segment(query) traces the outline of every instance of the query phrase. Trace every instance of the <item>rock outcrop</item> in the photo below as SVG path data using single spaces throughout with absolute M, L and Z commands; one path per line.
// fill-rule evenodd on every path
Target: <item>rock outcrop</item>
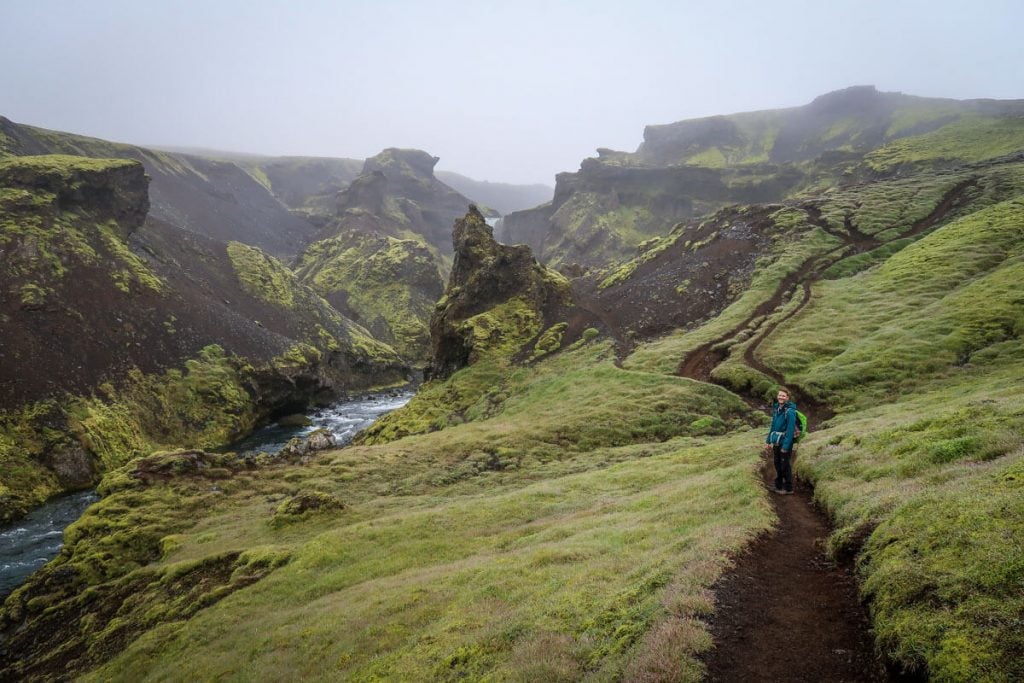
M 428 319 L 433 306 L 443 289 L 441 273 L 447 269 L 451 252 L 449 235 L 453 222 L 464 213 L 470 201 L 440 181 L 432 173 L 438 159 L 420 150 L 388 149 L 366 161 L 361 174 L 338 196 L 335 217 L 318 233 L 318 240 L 309 246 L 298 261 L 298 273 L 303 283 L 310 285 L 342 311 L 359 321 L 382 339 L 394 344 L 404 357 L 416 364 L 424 363 L 429 349 Z
M 538 263 L 527 245 L 510 246 L 497 243 L 483 216 L 474 206 L 456 223 L 453 232 L 454 260 L 448 286 L 431 319 L 432 358 L 431 377 L 442 378 L 482 358 L 495 355 L 509 357 L 524 353 L 547 329 L 567 319 L 575 307 L 570 286 L 564 277 Z

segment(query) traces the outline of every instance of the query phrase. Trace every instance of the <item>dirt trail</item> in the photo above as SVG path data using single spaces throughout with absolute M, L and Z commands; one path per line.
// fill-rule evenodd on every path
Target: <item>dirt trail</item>
M 736 567 L 715 585 L 716 607 L 710 626 L 716 646 L 704 659 L 710 681 L 894 681 L 875 656 L 866 613 L 858 601 L 856 584 L 848 569 L 829 562 L 820 546 L 828 531 L 825 515 L 814 506 L 809 489 L 798 482 L 794 496 L 770 494 L 779 520 L 778 529 L 754 542 L 737 560 Z M 765 462 L 764 481 L 769 488 L 773 482 L 774 468 Z
M 715 585 L 716 609 L 710 626 L 716 647 L 704 657 L 710 681 L 903 681 L 884 668 L 874 652 L 868 619 L 849 568 L 830 563 L 822 548 L 830 529 L 825 514 L 815 505 L 810 487 L 798 480 L 794 496 L 770 494 L 779 522 L 776 530 L 756 540 L 737 560 L 736 566 Z M 731 331 L 693 351 L 679 364 L 679 374 L 708 382 L 715 366 L 729 353 L 716 347 L 743 331 L 754 319 L 775 311 L 800 288 L 802 300 L 783 317 L 759 327 L 744 353 L 744 362 L 783 385 L 786 378 L 760 361 L 756 351 L 780 324 L 801 312 L 811 299 L 811 285 L 829 265 L 847 256 L 878 247 L 878 239 L 860 232 L 847 215 L 844 221 L 845 235 L 828 227 L 827 232 L 844 240 L 844 245 L 812 259 L 780 283 L 773 295 Z M 928 215 L 915 223 L 902 237 L 918 236 L 949 215 L 976 181 L 971 178 L 954 186 Z M 794 396 L 812 418 L 812 427 L 834 415 L 831 409 L 804 396 Z M 761 470 L 766 487 L 773 488 L 774 468 L 768 460 Z M 813 223 L 824 225 L 820 212 L 814 207 L 809 212 Z

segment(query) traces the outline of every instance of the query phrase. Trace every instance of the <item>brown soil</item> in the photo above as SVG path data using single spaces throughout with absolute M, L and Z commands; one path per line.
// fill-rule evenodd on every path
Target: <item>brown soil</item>
M 715 586 L 717 604 L 711 627 L 716 646 L 705 658 L 710 681 L 876 681 L 901 680 L 885 669 L 874 652 L 867 614 L 858 600 L 857 586 L 848 565 L 837 565 L 826 557 L 822 548 L 829 530 L 826 516 L 814 503 L 809 486 L 797 481 L 795 496 L 770 495 L 779 520 L 777 530 L 756 540 L 737 560 L 736 567 Z M 785 278 L 770 298 L 734 329 L 694 351 L 681 361 L 678 374 L 711 382 L 711 372 L 728 354 L 720 345 L 746 328 L 754 319 L 776 310 L 800 290 L 800 302 L 782 318 L 760 326 L 744 353 L 744 362 L 783 385 L 785 377 L 760 361 L 756 352 L 763 341 L 783 322 L 797 315 L 811 299 L 811 285 L 829 265 L 844 257 L 878 247 L 878 240 L 859 231 L 847 216 L 844 234 L 828 228 L 828 232 L 845 240 L 843 246 L 806 262 L 798 271 Z M 970 179 L 952 188 L 928 215 L 914 224 L 904 237 L 920 235 L 951 214 L 975 181 Z M 809 411 L 813 427 L 835 414 L 829 407 L 799 394 L 795 398 Z M 764 485 L 773 489 L 775 469 L 769 460 L 763 467 Z M 815 207 L 809 207 L 812 222 L 827 227 Z
M 808 487 L 797 481 L 796 493 L 790 497 L 770 493 L 779 521 L 777 530 L 756 540 L 737 560 L 736 567 L 715 585 L 716 609 L 710 626 L 716 646 L 705 658 L 710 681 L 893 681 L 873 651 L 867 615 L 858 601 L 856 583 L 848 568 L 829 562 L 821 546 L 829 530 L 825 516 L 814 504 Z M 773 485 L 774 467 L 766 461 L 763 474 L 766 487 Z

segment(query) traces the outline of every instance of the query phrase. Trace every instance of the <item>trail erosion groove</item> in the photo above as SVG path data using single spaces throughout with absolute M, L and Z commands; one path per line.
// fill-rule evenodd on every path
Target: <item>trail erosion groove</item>
M 798 482 L 794 496 L 771 495 L 779 522 L 777 530 L 756 540 L 736 561 L 736 566 L 715 585 L 716 607 L 710 626 L 716 646 L 704 658 L 709 680 L 723 683 L 737 681 L 870 682 L 898 680 L 888 673 L 874 653 L 866 612 L 858 601 L 856 583 L 848 568 L 829 562 L 821 545 L 829 529 L 824 514 L 814 506 L 809 488 Z M 762 469 L 765 486 L 772 486 L 773 468 L 767 461 Z

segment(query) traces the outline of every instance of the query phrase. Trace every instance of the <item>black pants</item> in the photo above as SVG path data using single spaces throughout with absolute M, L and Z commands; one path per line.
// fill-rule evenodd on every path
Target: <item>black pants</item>
M 792 450 L 788 453 L 782 453 L 780 443 L 773 444 L 774 466 L 776 471 L 775 488 L 789 491 L 793 491 L 793 484 L 791 464 Z

